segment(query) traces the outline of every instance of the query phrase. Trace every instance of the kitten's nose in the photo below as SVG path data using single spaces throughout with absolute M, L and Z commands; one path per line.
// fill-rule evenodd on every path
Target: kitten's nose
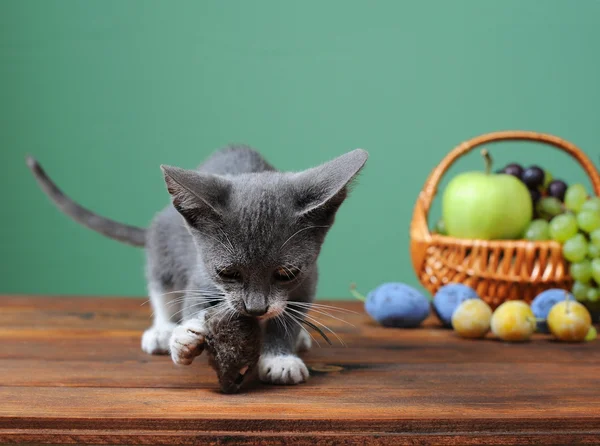
M 244 309 L 247 314 L 251 316 L 258 317 L 263 315 L 267 313 L 269 308 L 268 304 L 265 305 L 261 304 L 260 305 L 254 304 L 248 304 L 244 303 Z

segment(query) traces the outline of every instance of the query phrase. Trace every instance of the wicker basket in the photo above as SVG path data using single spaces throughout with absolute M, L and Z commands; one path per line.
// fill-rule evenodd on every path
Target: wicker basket
M 416 273 L 424 287 L 433 294 L 442 286 L 448 283 L 463 283 L 475 289 L 482 299 L 495 308 L 506 300 L 522 299 L 529 302 L 540 292 L 549 288 L 571 289 L 572 281 L 568 273 L 568 266 L 563 258 L 561 245 L 553 241 L 534 242 L 523 240 L 482 240 L 460 239 L 430 233 L 427 220 L 429 209 L 436 194 L 440 178 L 457 159 L 481 145 L 499 141 L 530 141 L 541 142 L 555 147 L 567 153 L 577 160 L 590 178 L 595 193 L 600 196 L 600 175 L 588 157 L 576 146 L 555 136 L 525 131 L 506 131 L 482 135 L 461 144 L 450 152 L 430 174 L 416 202 L 410 229 L 412 262 Z

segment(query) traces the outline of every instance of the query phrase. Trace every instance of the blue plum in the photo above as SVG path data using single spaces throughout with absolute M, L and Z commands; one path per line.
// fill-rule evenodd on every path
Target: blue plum
M 418 326 L 426 319 L 430 312 L 430 303 L 427 297 L 414 288 L 402 283 L 384 283 L 372 291 L 368 294 L 365 303 L 365 310 L 371 317 L 384 326 L 388 327 L 407 328 L 413 328 Z
M 542 321 L 537 321 L 537 331 L 544 333 L 550 333 L 546 320 L 548 315 L 552 307 L 557 303 L 566 299 L 567 295 L 567 291 L 563 289 L 553 288 L 554 289 L 549 289 L 542 292 L 535 297 L 531 304 L 531 308 L 536 318 L 544 320 Z M 571 300 L 575 301 L 574 295 L 568 293 Z
M 450 327 L 452 326 L 451 322 L 452 316 L 457 307 L 463 302 L 470 299 L 481 299 L 473 289 L 466 285 L 458 283 L 451 283 L 440 288 L 433 298 L 433 308 L 435 313 L 445 327 Z

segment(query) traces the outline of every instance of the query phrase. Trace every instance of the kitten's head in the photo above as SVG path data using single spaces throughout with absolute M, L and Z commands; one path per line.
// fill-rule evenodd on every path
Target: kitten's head
M 162 166 L 168 190 L 172 197 L 173 205 L 182 216 L 200 251 L 205 270 L 217 287 L 223 291 L 231 307 L 239 313 L 265 318 L 274 317 L 283 311 L 290 293 L 308 279 L 314 278 L 315 264 L 327 231 L 334 222 L 335 214 L 347 195 L 349 186 L 366 162 L 368 155 L 364 150 L 358 149 L 317 167 L 296 173 L 270 171 L 229 176 L 220 176 L 172 167 Z

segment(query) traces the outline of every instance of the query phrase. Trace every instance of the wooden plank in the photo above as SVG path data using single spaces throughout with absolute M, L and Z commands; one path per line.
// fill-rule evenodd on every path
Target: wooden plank
M 19 296 L 0 298 L 0 442 L 118 444 L 187 444 L 191 443 L 280 444 L 516 444 L 596 444 L 600 442 L 600 342 L 581 344 L 561 344 L 539 334 L 534 342 L 522 344 L 461 340 L 429 319 L 426 329 L 395 330 L 378 327 L 364 314 L 344 315 L 355 327 L 330 319 L 326 323 L 341 333 L 348 348 L 316 348 L 305 356 L 312 375 L 308 383 L 293 387 L 254 385 L 245 393 L 226 396 L 218 393 L 214 373 L 207 367 L 205 357 L 190 367 L 175 367 L 167 357 L 147 356 L 139 348 L 140 337 L 147 324 L 150 310 L 135 299 L 56 299 Z M 331 303 L 360 311 L 360 303 Z
M 134 433 L 126 430 L 47 430 L 43 431 L 23 429 L 24 430 L 0 430 L 0 441 L 34 444 L 79 444 L 112 445 L 116 444 L 165 445 L 210 445 L 230 444 L 253 446 L 258 444 L 310 446 L 335 445 L 423 445 L 427 444 L 440 445 L 473 445 L 490 444 L 503 445 L 526 444 L 549 445 L 598 445 L 599 431 L 581 432 L 568 430 L 557 432 L 526 434 L 509 431 L 493 432 L 419 433 L 386 433 L 366 431 L 361 433 L 301 432 L 292 431 L 284 432 L 264 432 L 259 433 L 230 431 L 222 432 L 215 431 L 208 433 L 195 430 L 155 431 L 147 431 L 139 430 Z

